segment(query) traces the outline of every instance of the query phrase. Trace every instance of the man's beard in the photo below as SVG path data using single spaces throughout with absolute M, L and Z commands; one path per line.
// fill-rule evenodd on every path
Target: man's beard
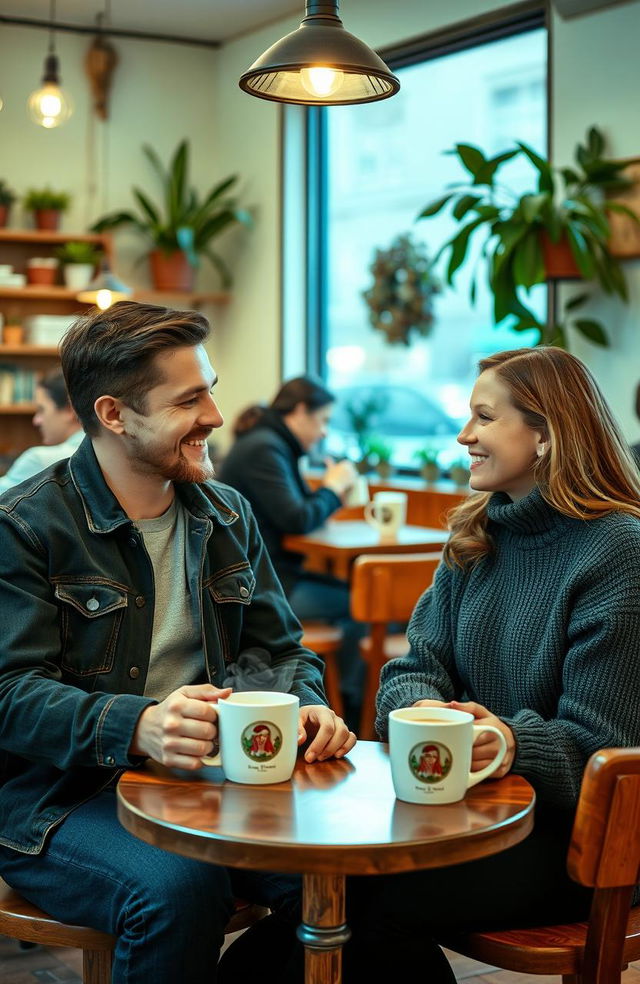
M 205 457 L 198 463 L 190 461 L 180 450 L 177 456 L 173 451 L 164 451 L 157 447 L 141 444 L 132 434 L 135 444 L 130 458 L 135 464 L 135 470 L 147 474 L 161 475 L 164 479 L 178 483 L 200 483 L 213 479 L 215 475 L 215 471 L 207 453 Z

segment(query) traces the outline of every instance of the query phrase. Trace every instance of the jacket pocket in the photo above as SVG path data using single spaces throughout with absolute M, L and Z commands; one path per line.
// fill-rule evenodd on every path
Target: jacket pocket
M 246 607 L 250 605 L 253 597 L 256 581 L 253 571 L 248 563 L 232 569 L 226 569 L 205 580 L 203 586 L 207 590 L 212 607 L 222 659 L 225 665 L 233 660 L 237 654 L 242 631 Z
M 222 604 L 231 603 L 239 603 L 243 605 L 249 605 L 253 597 L 256 581 L 254 573 L 250 566 L 246 565 L 232 571 L 227 570 L 206 581 L 205 585 L 208 589 L 215 602 Z
M 86 581 L 79 583 L 58 583 L 55 588 L 55 595 L 61 606 L 62 669 L 79 676 L 109 672 L 113 666 L 119 633 L 125 609 L 128 603 L 126 591 L 121 587 L 109 584 Z

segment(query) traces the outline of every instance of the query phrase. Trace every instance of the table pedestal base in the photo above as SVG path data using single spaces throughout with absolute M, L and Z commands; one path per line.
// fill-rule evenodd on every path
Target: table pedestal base
M 351 933 L 345 921 L 345 877 L 338 875 L 306 874 L 303 879 L 303 921 L 297 932 L 298 937 L 305 946 L 305 984 L 340 984 L 342 977 L 342 946 L 349 940 Z

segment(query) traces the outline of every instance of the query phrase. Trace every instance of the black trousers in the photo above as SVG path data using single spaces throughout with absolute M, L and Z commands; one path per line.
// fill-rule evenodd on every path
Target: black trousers
M 566 858 L 573 816 L 556 811 L 538 810 L 534 831 L 520 844 L 491 857 L 457 865 L 389 876 L 366 876 L 350 878 L 347 883 L 347 918 L 353 937 L 343 950 L 343 984 L 387 984 L 390 980 L 405 981 L 419 973 L 425 984 L 456 984 L 453 973 L 437 942 L 439 932 L 530 926 L 577 921 L 588 917 L 592 891 L 575 884 L 566 873 Z M 270 917 L 247 931 L 223 958 L 220 982 L 248 979 L 251 972 L 256 973 L 256 954 L 261 954 L 260 983 L 300 984 L 303 980 L 303 955 L 292 924 L 278 917 Z

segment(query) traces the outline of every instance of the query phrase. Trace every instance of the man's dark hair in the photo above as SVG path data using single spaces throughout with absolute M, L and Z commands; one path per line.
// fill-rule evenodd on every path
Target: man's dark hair
M 70 402 L 65 381 L 64 375 L 61 369 L 57 369 L 51 371 L 38 381 L 38 386 L 45 390 L 48 395 L 57 408 L 61 410 L 70 408 Z
M 311 412 L 335 402 L 335 396 L 317 379 L 308 375 L 294 378 L 284 383 L 268 407 L 283 416 L 294 411 L 296 406 L 301 403 Z M 258 426 L 263 419 L 267 407 L 263 404 L 253 404 L 245 409 L 238 415 L 233 424 L 232 430 L 234 437 L 239 437 Z
M 137 413 L 145 414 L 147 392 L 163 381 L 162 370 L 152 362 L 158 353 L 172 348 L 195 346 L 205 341 L 210 331 L 209 321 L 198 312 L 174 310 L 156 305 L 125 301 L 116 304 L 104 311 L 93 312 L 77 320 L 65 334 L 61 347 L 61 363 L 71 403 L 87 434 L 97 436 L 100 426 L 94 410 L 95 401 L 101 396 L 109 395 L 120 399 Z

